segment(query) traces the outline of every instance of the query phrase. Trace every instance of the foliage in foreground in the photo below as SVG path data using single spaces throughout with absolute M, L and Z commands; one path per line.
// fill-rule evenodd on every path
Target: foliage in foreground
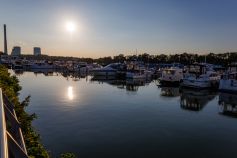
M 21 87 L 18 80 L 16 76 L 11 76 L 7 69 L 1 65 L 0 66 L 0 86 L 2 89 L 4 94 L 6 94 L 9 99 L 14 105 L 15 107 L 15 111 L 21 126 L 22 131 L 26 146 L 29 157 L 34 158 L 49 158 L 49 154 L 48 153 L 41 143 L 39 134 L 36 133 L 32 126 L 32 121 L 36 118 L 36 114 L 28 114 L 25 110 L 25 108 L 29 105 L 30 97 L 29 95 L 24 101 L 20 103 L 18 96 L 21 89 Z

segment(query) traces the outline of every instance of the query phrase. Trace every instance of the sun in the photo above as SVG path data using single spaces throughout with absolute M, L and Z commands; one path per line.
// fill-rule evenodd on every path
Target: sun
M 75 22 L 71 21 L 68 21 L 66 24 L 66 30 L 71 33 L 75 32 L 76 30 L 76 26 Z

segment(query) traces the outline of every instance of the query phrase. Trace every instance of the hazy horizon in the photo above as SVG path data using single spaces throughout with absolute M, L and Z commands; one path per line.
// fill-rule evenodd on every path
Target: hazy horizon
M 2 19 L 0 25 L 0 51 L 3 51 L 3 24 L 7 24 L 8 46 L 8 52 L 10 53 L 13 46 L 21 46 L 23 54 L 25 52 L 28 54 L 33 52 L 33 46 L 41 47 L 43 54 L 55 56 L 63 56 L 86 57 L 96 58 L 107 56 L 114 56 L 119 54 L 130 55 L 136 54 L 136 48 L 138 54 L 145 53 L 154 54 L 168 54 L 181 53 L 185 52 L 202 54 L 211 52 L 216 53 L 237 52 L 237 47 L 236 43 L 237 39 L 237 20 L 236 22 L 237 11 L 235 8 L 237 1 L 233 0 L 222 1 L 222 0 L 199 1 L 189 0 L 166 0 L 168 1 L 142 0 L 119 1 L 113 0 L 102 0 L 98 1 L 94 0 L 82 1 L 84 0 L 52 1 L 43 0 L 39 1 L 22 0 L 22 1 L 13 0 L 11 1 L 3 1 L 0 7 L 0 18 Z M 69 22 L 73 22 L 73 30 L 66 30 L 65 25 Z

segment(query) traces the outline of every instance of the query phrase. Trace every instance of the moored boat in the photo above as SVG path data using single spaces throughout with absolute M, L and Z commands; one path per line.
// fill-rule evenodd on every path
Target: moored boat
M 52 62 L 44 61 L 37 61 L 35 62 L 30 65 L 30 69 L 53 69 L 54 67 L 53 63 Z
M 137 71 L 130 71 L 126 72 L 126 78 L 129 79 L 145 79 L 146 78 L 146 74 L 145 76 L 144 71 L 139 70 Z
M 181 86 L 185 87 L 201 89 L 204 88 L 218 88 L 219 84 L 220 78 L 219 74 L 214 71 L 210 66 L 210 65 L 203 63 L 205 64 L 195 64 L 191 66 L 189 66 L 188 72 L 184 74 L 183 82 L 182 82 Z
M 237 91 L 237 63 L 233 64 L 232 63 L 229 67 L 228 71 L 223 75 L 222 76 L 221 80 L 220 81 L 219 90 L 221 91 L 228 92 L 232 92 L 236 93 Z
M 88 73 L 89 69 L 88 64 L 85 62 L 81 62 L 77 63 L 74 67 L 75 71 L 81 73 Z
M 119 63 L 114 63 L 110 64 L 104 67 L 100 68 L 95 68 L 91 70 L 92 74 L 95 76 L 116 76 L 118 70 L 121 64 Z
M 160 78 L 159 79 L 160 84 L 163 85 L 169 85 L 173 86 L 181 84 L 180 83 L 183 79 L 183 69 L 176 67 L 170 67 L 172 68 L 167 68 L 163 70 Z
M 12 62 L 12 69 L 23 69 L 23 67 L 22 60 L 18 59 L 13 61 Z
M 146 79 L 147 75 L 146 74 L 147 71 L 144 66 L 140 63 L 136 61 L 134 62 L 128 63 L 127 65 L 126 78 L 129 79 Z

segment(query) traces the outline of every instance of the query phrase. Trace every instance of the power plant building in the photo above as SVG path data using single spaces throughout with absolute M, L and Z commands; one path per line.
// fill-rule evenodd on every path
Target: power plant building
M 37 56 L 41 55 L 41 48 L 39 47 L 34 47 L 33 51 L 34 49 L 34 55 Z
M 21 47 L 17 46 L 14 46 L 11 53 L 12 56 L 20 56 L 21 54 Z

